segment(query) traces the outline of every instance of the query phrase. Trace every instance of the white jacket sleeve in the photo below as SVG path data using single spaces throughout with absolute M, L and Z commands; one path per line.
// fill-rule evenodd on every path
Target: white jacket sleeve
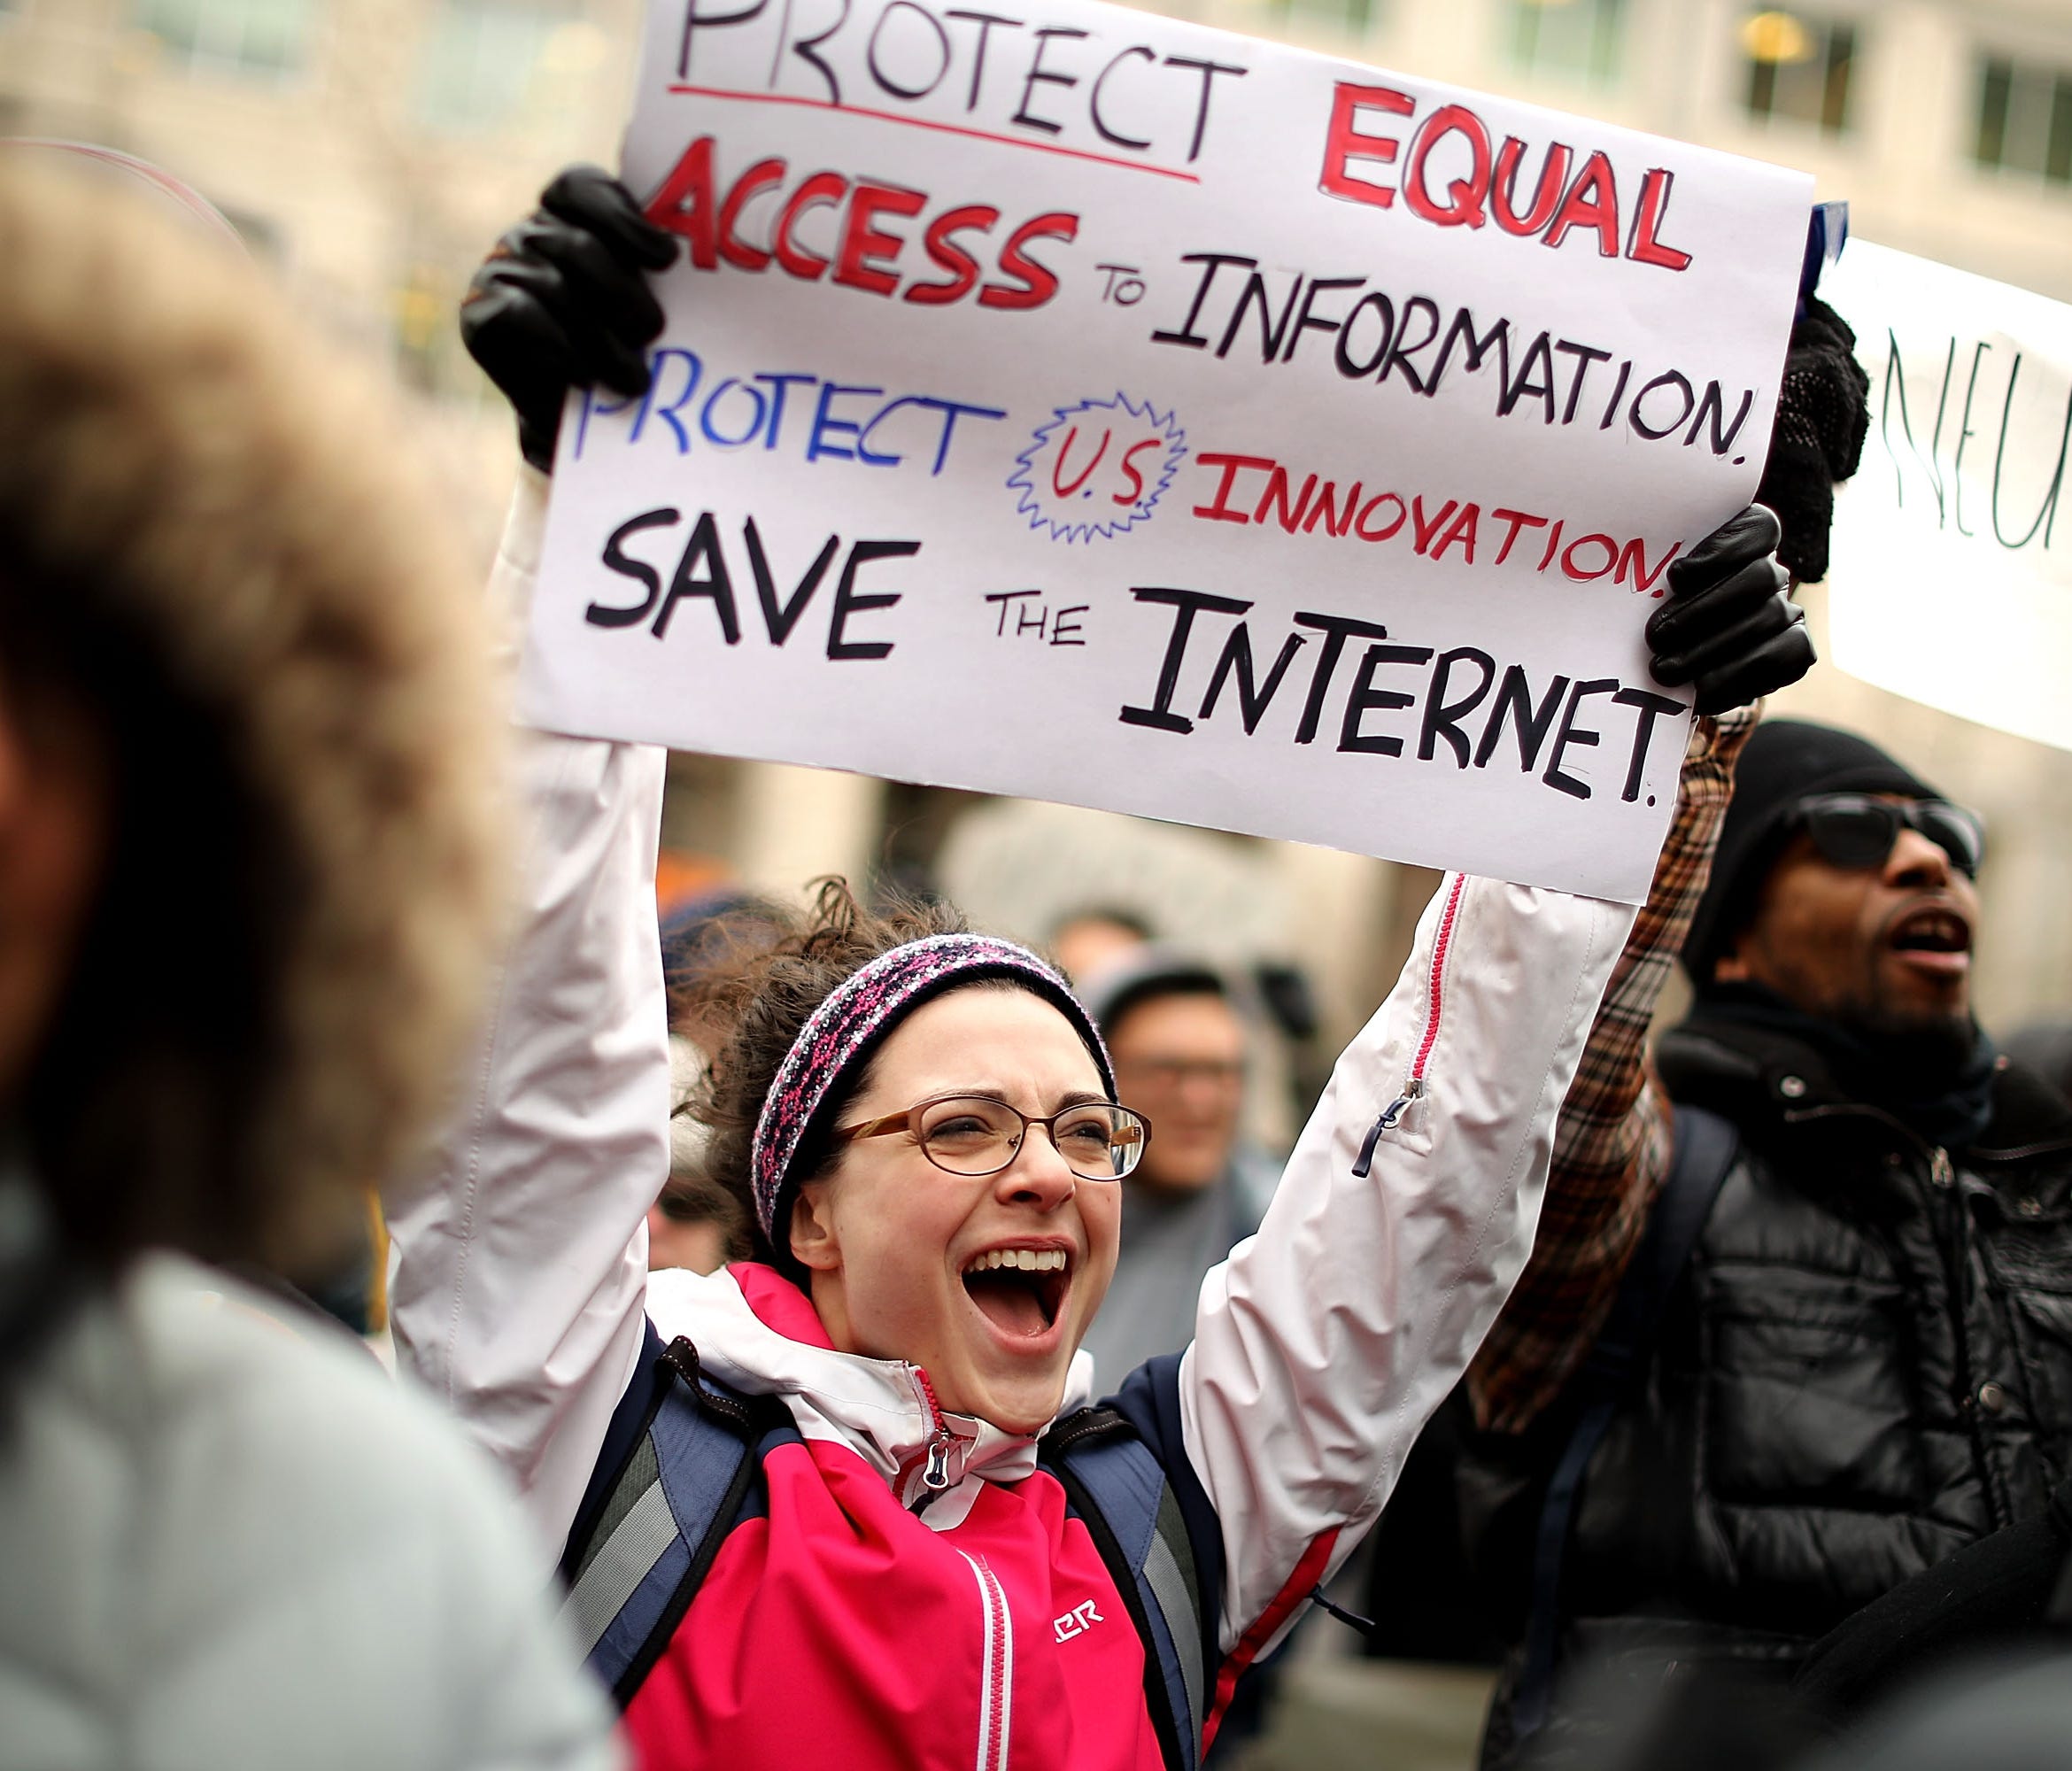
M 653 890 L 665 756 L 659 749 L 527 733 L 520 742 L 523 870 L 516 930 L 492 990 L 488 1023 L 463 1081 L 460 1107 L 429 1172 L 392 1208 L 391 1323 L 399 1359 L 505 1467 L 521 1494 L 547 1566 L 558 1558 L 615 1406 L 638 1361 L 646 1281 L 646 1212 L 668 1178 L 669 1082 L 666 1009 Z M 522 610 L 536 575 L 546 481 L 525 470 L 499 555 L 492 591 Z
M 1272 1643 L 1313 1586 L 1336 1569 L 1378 1514 L 1426 1420 L 1457 1380 L 1523 1268 L 1537 1220 L 1556 1119 L 1599 999 L 1635 912 L 1630 907 L 1452 875 L 1423 917 L 1411 958 L 1388 1002 L 1347 1049 L 1294 1152 L 1259 1232 L 1204 1280 L 1194 1338 L 1179 1371 L 1180 1422 L 1186 1450 L 1221 1524 L 1226 1551 L 1221 1649 L 1241 1666 Z M 1407 1094 L 1400 1117 L 1374 1136 L 1378 1118 Z

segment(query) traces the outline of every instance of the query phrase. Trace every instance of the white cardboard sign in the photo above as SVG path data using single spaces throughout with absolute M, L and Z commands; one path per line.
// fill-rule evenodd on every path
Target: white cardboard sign
M 645 399 L 576 395 L 566 415 L 522 704 L 545 727 L 1097 806 L 1626 899 L 1643 897 L 1674 794 L 1685 716 L 1648 678 L 1640 632 L 1671 557 L 1746 502 L 1766 452 L 1811 197 L 1805 176 L 1574 118 L 1085 0 L 970 7 L 934 0 L 663 0 L 651 9 L 623 175 L 687 248 L 659 285 L 670 320 Z
M 2072 749 L 2072 514 L 2059 508 L 2072 430 L 2072 306 L 1863 241 L 1852 241 L 1822 281 L 1821 292 L 1858 333 L 1858 356 L 1870 375 L 1870 427 L 1860 469 L 1839 495 L 1831 550 L 1830 632 L 1836 663 L 1854 676 L 1943 710 L 2041 742 Z

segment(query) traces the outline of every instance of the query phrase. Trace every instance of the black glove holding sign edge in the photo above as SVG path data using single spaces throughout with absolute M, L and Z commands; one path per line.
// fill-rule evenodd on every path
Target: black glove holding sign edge
M 460 305 L 460 325 L 466 349 L 514 406 L 524 460 L 544 473 L 551 472 L 558 426 L 570 387 L 595 383 L 631 399 L 647 391 L 650 378 L 644 350 L 663 329 L 664 316 L 646 278 L 674 263 L 680 243 L 674 235 L 647 220 L 627 187 L 599 167 L 577 165 L 561 173 L 543 191 L 540 209 L 503 234 L 476 272 Z
M 1698 715 L 1717 714 L 1756 700 L 1803 677 L 1816 659 L 1803 613 L 1790 599 L 1790 576 L 1775 556 L 1782 536 L 1777 517 L 1762 505 L 1751 505 L 1708 535 L 1668 567 L 1669 597 L 1650 617 L 1644 630 L 1655 680 L 1666 686 L 1690 685 Z
M 561 414 L 570 386 L 595 383 L 631 399 L 650 384 L 645 349 L 661 331 L 665 319 L 646 279 L 676 261 L 677 238 L 647 220 L 627 187 L 599 167 L 579 165 L 564 170 L 545 189 L 539 210 L 503 234 L 472 280 L 460 308 L 460 330 L 468 351 L 514 406 L 523 458 L 542 472 L 551 472 Z M 1751 505 L 1669 566 L 1670 598 L 1645 626 L 1654 676 L 1665 686 L 1691 685 L 1698 714 L 1721 712 L 1797 681 L 1815 658 L 1802 614 L 1788 599 L 1790 578 L 1774 557 L 1781 532 L 1774 514 Z

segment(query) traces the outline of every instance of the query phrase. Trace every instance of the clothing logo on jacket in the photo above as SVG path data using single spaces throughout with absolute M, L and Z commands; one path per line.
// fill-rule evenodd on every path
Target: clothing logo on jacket
M 1055 1641 L 1063 1643 L 1084 1633 L 1094 1624 L 1106 1620 L 1097 1610 L 1094 1600 L 1087 1600 L 1054 1620 Z

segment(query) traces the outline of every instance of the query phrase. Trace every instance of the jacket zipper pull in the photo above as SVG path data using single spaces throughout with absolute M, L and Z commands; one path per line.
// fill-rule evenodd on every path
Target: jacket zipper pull
M 1930 1165 L 1931 1181 L 1939 1188 L 1946 1189 L 1952 1187 L 1955 1179 L 1953 1165 L 1945 1148 L 1936 1146 L 1931 1152 Z
M 1403 1090 L 1382 1112 L 1367 1133 L 1351 1172 L 1356 1178 L 1365 1179 L 1370 1174 L 1372 1159 L 1380 1139 L 1383 1133 L 1395 1128 L 1409 1108 L 1423 1093 L 1422 1079 L 1413 1077 L 1405 1086 Z
M 911 1367 L 916 1384 L 934 1426 L 927 1445 L 923 1476 L 924 1486 L 932 1494 L 939 1494 L 950 1486 L 949 1461 L 955 1442 L 943 1415 L 931 1380 L 923 1368 L 917 1365 Z

